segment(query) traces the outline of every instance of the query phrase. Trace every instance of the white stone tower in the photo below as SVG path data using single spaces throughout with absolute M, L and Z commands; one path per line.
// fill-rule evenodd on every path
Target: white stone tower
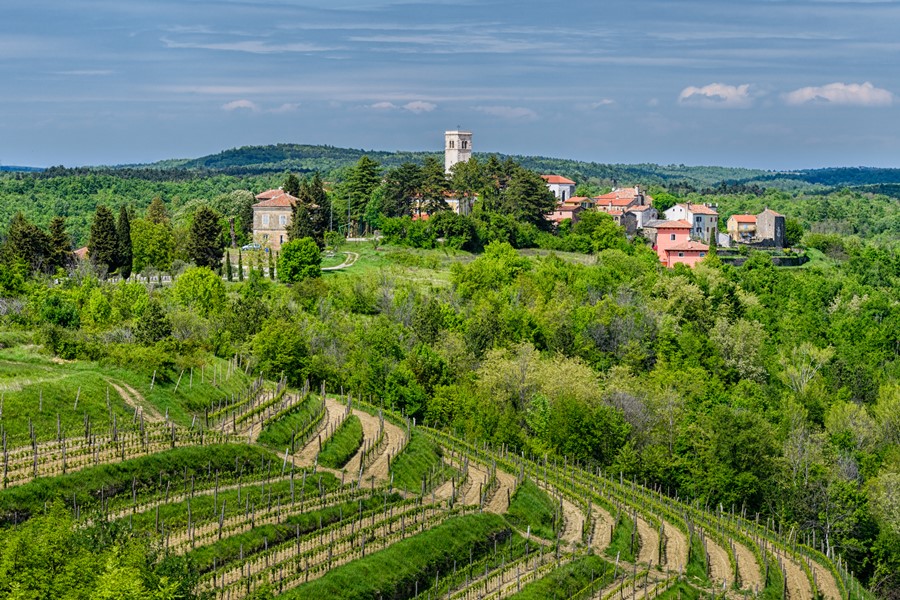
M 445 131 L 445 172 L 449 174 L 453 165 L 462 162 L 466 162 L 471 158 L 472 150 L 472 132 L 457 130 Z

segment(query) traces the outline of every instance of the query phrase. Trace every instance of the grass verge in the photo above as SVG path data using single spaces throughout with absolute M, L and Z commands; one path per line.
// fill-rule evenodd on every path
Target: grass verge
M 558 569 L 553 570 L 550 574 L 525 586 L 522 591 L 509 597 L 518 600 L 558 600 L 588 598 L 612 581 L 614 568 L 610 563 L 595 555 L 589 555 L 574 561 Z
M 614 558 L 617 556 L 622 560 L 629 562 L 634 562 L 639 550 L 639 537 L 636 530 L 634 522 L 629 516 L 621 514 L 614 528 L 611 541 L 609 545 L 605 550 L 606 555 Z
M 289 413 L 264 427 L 258 438 L 259 443 L 273 448 L 280 451 L 290 446 L 295 435 L 302 432 L 315 416 L 321 404 L 321 398 L 314 394 L 309 394 L 305 401 L 297 406 Z M 295 451 L 295 447 L 291 447 L 291 452 Z
M 442 481 L 453 474 L 455 470 L 443 464 L 441 448 L 428 437 L 414 430 L 411 439 L 404 449 L 391 463 L 391 473 L 394 478 L 394 487 L 417 494 L 421 492 L 423 480 Z M 426 481 L 426 488 L 431 488 Z
M 397 543 L 385 549 L 330 571 L 322 578 L 302 585 L 278 597 L 287 600 L 297 599 L 310 600 L 341 598 L 345 600 L 357 600 L 377 598 L 413 598 L 417 591 L 420 596 L 434 583 L 436 575 L 452 571 L 454 562 L 462 564 L 492 551 L 495 540 L 504 540 L 512 534 L 503 518 L 498 515 L 483 513 L 452 518 L 432 529 Z
M 350 415 L 326 442 L 318 456 L 318 464 L 330 468 L 339 469 L 345 466 L 361 446 L 363 439 L 363 429 L 360 419 L 355 415 Z
M 546 539 L 555 539 L 554 523 L 555 507 L 550 497 L 534 483 L 527 478 L 518 488 L 512 498 L 510 506 L 507 512 L 507 518 L 511 525 L 523 531 L 530 527 L 531 533 Z

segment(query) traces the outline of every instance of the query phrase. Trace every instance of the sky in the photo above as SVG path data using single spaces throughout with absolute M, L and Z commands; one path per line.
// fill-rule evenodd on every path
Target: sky
M 247 144 L 299 143 L 382 150 L 442 150 L 444 129 L 471 129 L 474 151 L 558 157 L 600 162 L 739 166 L 780 170 L 834 166 L 900 166 L 900 0 L 557 0 L 442 0 L 425 2 L 380 0 L 153 0 L 8 0 L 0 10 L 0 164 L 36 166 L 121 164 L 196 157 Z

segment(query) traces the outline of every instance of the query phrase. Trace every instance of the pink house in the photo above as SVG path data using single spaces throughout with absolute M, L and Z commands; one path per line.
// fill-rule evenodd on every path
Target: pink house
M 655 249 L 661 262 L 667 267 L 671 268 L 678 262 L 692 267 L 707 254 L 709 247 L 704 244 L 689 240 L 693 224 L 683 220 L 657 222 L 654 226 L 657 232 L 656 236 Z

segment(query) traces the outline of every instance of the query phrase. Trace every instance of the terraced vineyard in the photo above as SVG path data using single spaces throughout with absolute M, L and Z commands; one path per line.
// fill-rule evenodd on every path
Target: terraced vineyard
M 617 476 L 561 460 L 515 454 L 507 449 L 475 445 L 343 394 L 287 389 L 286 384 L 245 380 L 243 392 L 222 398 L 180 422 L 147 402 L 129 402 L 138 392 L 118 392 L 120 403 L 108 399 L 110 422 L 100 433 L 86 416 L 77 436 L 61 426 L 54 437 L 19 423 L 16 431 L 30 431 L 31 445 L 4 445 L 0 516 L 5 524 L 18 525 L 55 501 L 64 503 L 85 527 L 98 520 L 114 522 L 155 541 L 163 554 L 189 557 L 199 573 L 195 591 L 216 599 L 238 600 L 270 593 L 288 598 L 578 598 L 699 597 L 815 599 L 867 599 L 871 597 L 845 570 L 840 556 L 826 556 L 798 530 L 780 534 L 765 519 L 735 511 L 687 504 Z

